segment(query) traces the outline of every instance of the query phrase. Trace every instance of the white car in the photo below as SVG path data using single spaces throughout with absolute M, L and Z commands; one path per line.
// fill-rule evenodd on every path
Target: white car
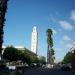
M 49 68 L 53 68 L 53 65 L 49 64 L 47 64 L 46 67 Z
M 15 70 L 16 68 L 16 66 L 6 66 L 11 70 Z

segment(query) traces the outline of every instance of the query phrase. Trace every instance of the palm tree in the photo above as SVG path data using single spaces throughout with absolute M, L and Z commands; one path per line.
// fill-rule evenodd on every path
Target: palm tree
M 7 7 L 7 1 L 9 0 L 0 0 L 0 58 L 1 56 L 2 50 L 3 38 L 3 34 L 4 34 L 3 30 L 5 18 L 5 15 Z
M 52 36 L 53 34 L 52 29 L 47 29 L 47 33 L 46 31 L 47 37 L 47 42 L 48 46 L 47 55 L 47 64 L 52 64 L 52 50 L 51 52 L 53 45 L 53 41 Z

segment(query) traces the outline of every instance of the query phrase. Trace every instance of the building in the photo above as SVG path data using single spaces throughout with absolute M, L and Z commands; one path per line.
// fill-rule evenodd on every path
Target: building
M 24 51 L 25 49 L 25 47 L 23 46 L 11 46 L 19 50 Z M 3 44 L 2 49 L 3 47 L 2 54 L 3 54 L 6 47 L 12 47 L 10 46 L 4 46 Z
M 35 53 L 36 54 L 37 54 L 37 50 L 38 42 L 38 35 L 37 30 L 35 25 L 32 30 L 31 43 L 31 51 Z
M 25 51 L 34 55 L 37 55 L 31 51 L 23 46 L 12 46 L 13 47 L 17 49 L 18 50 L 22 51 L 23 53 Z M 10 47 L 11 47 L 11 46 L 4 46 L 3 44 L 2 49 L 3 47 L 2 54 L 3 55 L 5 48 Z
M 23 46 L 15 46 L 13 47 L 19 50 L 25 50 L 25 47 Z

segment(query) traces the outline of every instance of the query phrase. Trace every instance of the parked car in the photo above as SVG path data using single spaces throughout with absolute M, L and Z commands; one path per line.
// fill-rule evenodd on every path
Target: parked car
M 16 66 L 6 66 L 11 70 L 16 70 Z
M 66 64 L 62 65 L 61 70 L 66 71 L 70 71 L 72 68 L 70 63 L 68 64 Z
M 53 65 L 49 64 L 48 65 L 47 63 L 46 68 L 53 68 Z
M 36 63 L 32 63 L 31 65 L 30 63 L 30 67 L 36 67 L 38 65 Z
M 26 63 L 24 63 L 24 67 L 28 67 L 30 66 Z

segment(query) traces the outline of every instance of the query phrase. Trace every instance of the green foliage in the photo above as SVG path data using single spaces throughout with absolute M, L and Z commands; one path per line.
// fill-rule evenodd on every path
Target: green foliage
M 74 49 L 74 53 L 70 52 L 69 52 L 65 55 L 63 60 L 62 63 L 67 64 L 68 63 L 75 62 L 75 51 Z
M 51 54 L 54 55 L 55 53 L 53 47 L 51 50 Z
M 47 29 L 47 33 L 46 31 L 47 36 L 47 40 L 48 46 L 49 44 L 52 48 L 53 44 L 52 36 L 53 34 L 52 29 Z
M 9 47 L 5 48 L 5 50 L 3 56 L 4 58 L 11 61 L 16 61 L 21 60 L 24 64 L 25 62 L 29 64 L 34 63 L 38 63 L 45 64 L 46 62 L 46 58 L 43 56 L 42 55 L 39 59 L 37 56 L 37 55 L 25 48 L 25 50 L 19 50 L 11 46 L 12 47 Z
M 15 61 L 19 59 L 19 54 L 20 52 L 15 48 L 11 46 L 12 47 L 7 47 L 4 52 L 3 56 L 6 60 L 7 59 L 11 61 Z
M 52 29 L 47 29 L 46 33 L 47 35 L 47 41 L 48 47 L 47 58 L 47 62 L 48 64 L 52 64 L 54 61 L 53 54 L 54 56 L 54 49 L 52 48 L 53 46 L 53 41 L 52 37 L 53 33 Z
M 38 61 L 37 55 L 30 51 L 26 49 L 25 49 L 24 53 L 28 61 L 28 64 L 35 63 L 39 62 Z
M 32 52 L 25 48 L 25 50 L 19 50 L 11 46 L 12 47 L 9 47 L 5 48 L 5 50 L 3 54 L 3 57 L 8 60 L 13 61 L 21 60 L 23 63 L 25 62 L 29 64 L 34 63 L 38 63 L 39 61 L 39 59 L 38 59 L 36 54 L 32 53 Z
M 37 56 L 32 56 L 31 59 L 32 59 L 32 63 L 39 63 L 39 60 Z
M 43 56 L 42 55 L 39 59 L 39 63 L 44 64 L 46 64 L 46 58 Z

